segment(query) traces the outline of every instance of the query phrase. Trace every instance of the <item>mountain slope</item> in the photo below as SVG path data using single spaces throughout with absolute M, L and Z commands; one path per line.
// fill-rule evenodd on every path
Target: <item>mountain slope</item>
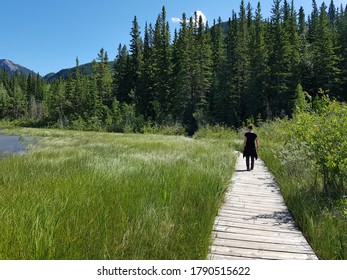
M 56 73 L 50 73 L 43 77 L 46 80 L 50 82 L 51 81 L 62 78 L 65 79 L 70 75 L 74 75 L 73 74 L 75 71 L 76 67 L 71 68 L 63 69 Z M 79 69 L 81 73 L 85 75 L 90 76 L 92 75 L 92 63 L 89 63 L 85 64 L 79 65 Z M 109 62 L 109 63 L 110 70 L 113 71 L 113 70 L 114 61 Z
M 0 70 L 1 68 L 8 72 L 10 76 L 13 76 L 15 72 L 18 72 L 23 74 L 27 76 L 30 74 L 36 74 L 35 72 L 27 68 L 13 62 L 7 59 L 0 59 Z

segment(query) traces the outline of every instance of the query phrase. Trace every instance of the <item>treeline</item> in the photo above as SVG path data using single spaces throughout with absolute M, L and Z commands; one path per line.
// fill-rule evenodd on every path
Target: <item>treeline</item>
M 110 71 L 108 53 L 102 48 L 93 64 L 92 76 L 81 75 L 76 58 L 76 71 L 65 80 L 61 79 L 48 83 L 36 76 L 25 77 L 18 75 L 11 77 L 3 71 L 0 76 L 0 118 L 19 119 L 42 125 L 57 125 L 82 129 L 102 129 L 110 131 L 143 131 L 144 127 L 163 126 L 175 126 L 191 134 L 199 127 L 207 124 L 237 127 L 247 118 L 266 119 L 291 115 L 304 98 L 314 98 L 318 94 L 324 94 L 342 101 L 347 101 L 347 6 L 335 7 L 333 0 L 328 7 L 323 3 L 319 8 L 314 0 L 312 12 L 307 17 L 302 7 L 296 12 L 293 2 L 274 0 L 270 18 L 263 19 L 260 2 L 255 10 L 242 0 L 238 12 L 233 12 L 228 22 L 214 21 L 211 27 L 195 14 L 191 19 L 183 13 L 180 28 L 171 35 L 164 6 L 154 25 L 147 23 L 142 33 L 135 15 L 132 25 L 130 45 L 119 45 L 114 68 Z

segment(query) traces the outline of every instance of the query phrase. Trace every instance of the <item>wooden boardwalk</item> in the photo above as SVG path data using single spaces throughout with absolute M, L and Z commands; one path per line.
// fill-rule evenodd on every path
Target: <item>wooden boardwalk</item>
M 212 242 L 208 259 L 237 259 L 241 260 L 250 259 L 288 259 L 286 260 L 298 259 L 313 260 L 317 258 L 311 247 L 296 226 L 294 221 L 285 204 L 281 193 L 272 176 L 267 169 L 263 162 L 259 158 L 255 163 L 254 171 L 246 171 L 245 164 L 242 154 L 238 153 L 238 157 L 232 183 L 229 188 L 225 196 L 225 202 L 220 209 L 215 221 L 212 236 Z

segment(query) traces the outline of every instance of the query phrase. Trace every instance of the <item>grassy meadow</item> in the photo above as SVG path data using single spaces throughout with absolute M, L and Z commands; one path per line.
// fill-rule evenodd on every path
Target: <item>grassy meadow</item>
M 0 259 L 205 259 L 207 254 L 214 218 L 223 199 L 223 195 L 232 174 L 235 159 L 233 155 L 231 140 L 201 138 L 191 139 L 179 136 L 169 136 L 70 131 L 41 129 L 13 128 L 2 131 L 7 134 L 30 136 L 27 153 L 0 158 Z

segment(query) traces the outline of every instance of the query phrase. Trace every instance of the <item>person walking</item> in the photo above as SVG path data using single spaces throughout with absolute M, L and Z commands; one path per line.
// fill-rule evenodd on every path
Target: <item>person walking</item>
M 246 163 L 247 171 L 253 170 L 254 166 L 254 160 L 257 159 L 257 151 L 259 148 L 259 143 L 257 135 L 253 131 L 253 125 L 249 125 L 247 128 L 248 130 L 249 131 L 245 133 L 244 138 L 244 146 L 243 157 L 246 157 Z M 251 167 L 250 164 L 250 159 L 251 161 Z

